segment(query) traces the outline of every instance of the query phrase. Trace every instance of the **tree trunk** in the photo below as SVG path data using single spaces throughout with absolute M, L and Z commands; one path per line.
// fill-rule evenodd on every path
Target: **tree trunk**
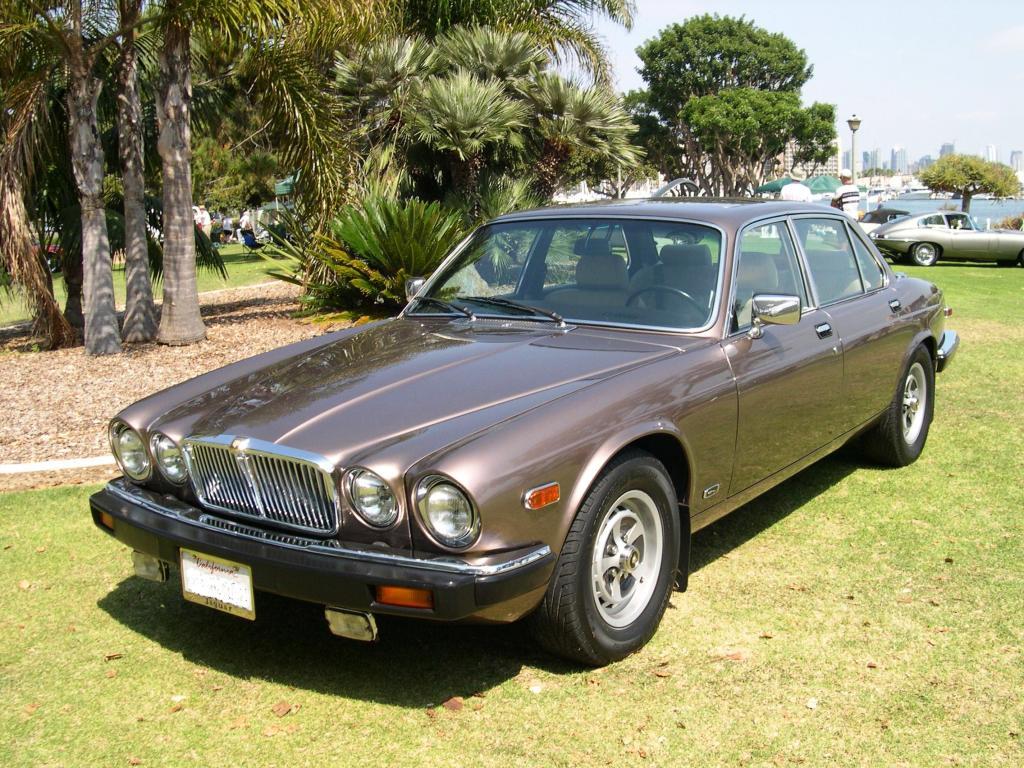
M 200 314 L 196 277 L 196 264 L 194 222 L 192 209 L 190 114 L 191 86 L 190 57 L 190 33 L 188 27 L 173 25 L 167 29 L 159 58 L 160 71 L 157 96 L 158 150 L 162 161 L 164 242 L 163 247 L 163 303 L 157 341 L 172 345 L 183 345 L 193 343 L 205 338 L 206 330 Z
M 66 293 L 64 316 L 69 325 L 80 333 L 84 333 L 84 318 L 82 306 L 83 271 L 83 262 L 80 253 L 64 259 L 64 277 Z
M 116 353 L 122 351 L 114 298 L 111 257 L 102 193 L 104 157 L 99 137 L 96 110 L 102 82 L 83 67 L 72 67 L 67 94 L 72 165 L 81 209 L 84 306 L 85 325 L 84 334 L 86 353 L 97 355 Z
M 0 178 L 0 232 L 4 233 L 0 243 L 0 257 L 7 267 L 13 280 L 22 290 L 32 309 L 34 334 L 44 338 L 51 349 L 72 346 L 76 340 L 76 334 L 63 317 L 52 293 L 52 284 L 44 258 L 37 258 L 34 252 L 33 239 L 29 228 L 21 177 L 14 174 Z
M 961 210 L 965 213 L 969 213 L 973 195 L 973 191 L 964 190 L 962 193 L 961 206 Z
M 547 139 L 544 143 L 540 156 L 534 169 L 536 192 L 546 201 L 550 201 L 557 189 L 558 184 L 561 179 L 563 169 L 570 151 L 568 147 L 561 142 L 554 139 Z
M 149 272 L 144 195 L 142 110 L 139 91 L 137 51 L 135 45 L 135 31 L 125 34 L 118 73 L 118 122 L 119 150 L 124 192 L 125 239 L 126 253 L 125 270 L 127 294 L 123 331 L 124 340 L 131 342 L 151 341 L 156 336 L 157 320 Z M 131 25 L 138 17 L 141 0 L 122 0 L 119 4 L 121 25 Z

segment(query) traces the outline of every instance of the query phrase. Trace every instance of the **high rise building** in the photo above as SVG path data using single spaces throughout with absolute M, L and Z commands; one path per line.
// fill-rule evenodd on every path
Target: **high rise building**
M 1014 150 L 1010 152 L 1009 159 L 1009 163 L 1015 172 L 1020 173 L 1024 172 L 1024 153 L 1020 150 Z
M 998 162 L 998 151 L 996 146 L 991 144 L 987 144 L 985 148 L 984 157 L 986 161 L 993 162 Z
M 874 168 L 871 161 L 871 153 L 866 150 L 862 152 L 862 170 L 867 171 Z
M 939 156 L 942 157 L 955 153 L 955 143 L 945 143 L 941 145 Z
M 916 165 L 918 171 L 925 169 L 932 165 L 935 161 L 931 155 L 925 155 L 918 160 Z
M 907 173 L 908 169 L 907 153 L 905 148 L 897 146 L 892 148 L 890 155 L 890 167 L 896 174 L 903 174 Z
M 840 165 L 844 168 L 852 168 L 852 155 L 851 150 L 844 150 L 842 153 L 841 161 Z

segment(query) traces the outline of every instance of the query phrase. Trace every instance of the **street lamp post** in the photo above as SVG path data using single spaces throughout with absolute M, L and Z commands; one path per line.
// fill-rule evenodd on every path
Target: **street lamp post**
M 846 121 L 851 131 L 851 166 L 852 182 L 855 186 L 857 181 L 856 160 L 856 144 L 855 135 L 861 124 L 861 120 L 855 114 Z

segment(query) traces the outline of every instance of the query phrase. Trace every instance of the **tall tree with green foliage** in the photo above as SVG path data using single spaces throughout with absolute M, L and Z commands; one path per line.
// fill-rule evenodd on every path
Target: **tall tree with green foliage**
M 1018 194 L 1022 184 L 1013 169 L 1006 165 L 988 161 L 976 156 L 953 154 L 942 157 L 919 174 L 920 181 L 934 191 L 958 193 L 961 197 L 961 210 L 969 213 L 972 198 L 976 195 L 985 193 L 1000 197 L 1009 197 Z
M 813 73 L 805 53 L 785 36 L 759 28 L 746 19 L 703 15 L 667 27 L 638 49 L 647 91 L 632 94 L 629 100 L 650 157 L 659 161 L 665 174 L 690 176 L 706 194 L 734 195 L 745 193 L 758 186 L 791 139 L 797 143 L 798 160 L 816 162 L 835 150 L 834 107 L 820 103 L 803 108 L 798 93 Z

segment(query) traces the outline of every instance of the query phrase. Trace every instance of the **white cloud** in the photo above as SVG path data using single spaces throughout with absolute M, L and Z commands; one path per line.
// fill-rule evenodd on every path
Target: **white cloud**
M 991 52 L 1003 54 L 1008 53 L 1024 53 L 1024 25 L 1017 25 L 1002 29 L 994 33 L 984 42 L 983 47 Z

